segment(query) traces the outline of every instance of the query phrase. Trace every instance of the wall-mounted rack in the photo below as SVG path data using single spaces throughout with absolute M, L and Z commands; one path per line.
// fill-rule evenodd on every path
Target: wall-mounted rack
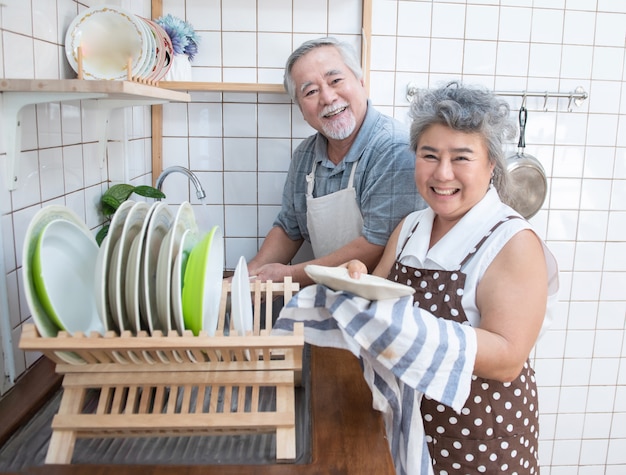
M 550 98 L 568 98 L 568 105 L 567 110 L 571 112 L 572 110 L 572 103 L 579 107 L 589 96 L 582 86 L 578 86 L 573 92 L 546 92 L 514 91 L 495 91 L 494 93 L 499 96 L 522 97 L 523 104 L 528 97 L 538 97 L 544 99 L 543 110 L 547 112 L 547 103 Z M 416 83 L 411 82 L 407 85 L 406 98 L 408 102 L 412 101 L 415 95 L 420 88 Z
M 103 163 L 107 143 L 106 130 L 110 114 L 113 109 L 132 106 L 162 104 L 168 102 L 189 102 L 191 97 L 187 93 L 169 90 L 129 81 L 87 80 L 76 79 L 66 80 L 45 79 L 41 80 L 23 79 L 0 79 L 0 115 L 7 154 L 6 161 L 6 185 L 9 190 L 16 190 L 18 183 L 18 158 L 21 151 L 21 126 L 20 113 L 25 106 L 54 102 L 75 101 L 84 100 L 86 106 L 93 109 L 97 119 L 96 124 L 101 156 L 101 163 Z

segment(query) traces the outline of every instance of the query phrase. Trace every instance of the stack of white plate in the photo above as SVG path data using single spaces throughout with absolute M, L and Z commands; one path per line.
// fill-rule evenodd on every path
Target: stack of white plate
M 113 331 L 118 334 L 129 331 L 133 335 L 143 331 L 152 334 L 158 330 L 166 334 L 174 331 L 180 334 L 188 328 L 197 334 L 202 330 L 213 336 L 217 326 L 223 279 L 224 248 L 222 231 L 217 225 L 205 233 L 199 231 L 191 205 L 187 202 L 175 207 L 161 202 L 149 203 L 129 201 L 123 202 L 113 216 L 108 232 L 99 249 L 88 229 L 72 211 L 60 206 L 50 206 L 41 210 L 31 221 L 25 241 L 23 266 L 27 300 L 41 336 L 55 336 L 59 330 L 84 333 Z
M 118 7 L 106 5 L 87 8 L 72 21 L 66 33 L 65 48 L 67 58 L 74 71 L 80 73 L 79 60 L 82 64 L 82 77 L 86 79 L 109 80 L 127 80 L 129 61 L 131 66 L 130 77 L 148 82 L 157 82 L 163 79 L 171 67 L 174 53 L 173 46 L 170 38 L 163 28 L 154 21 L 138 16 Z

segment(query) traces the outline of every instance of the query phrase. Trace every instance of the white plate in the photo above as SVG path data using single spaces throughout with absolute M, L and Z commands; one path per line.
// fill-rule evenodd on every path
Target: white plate
M 149 205 L 145 202 L 140 201 L 135 203 L 129 211 L 124 222 L 121 233 L 115 247 L 119 246 L 119 250 L 112 258 L 109 282 L 109 303 L 113 318 L 117 324 L 120 331 L 131 330 L 136 331 L 135 324 L 131 325 L 126 306 L 126 286 L 128 262 L 131 247 L 134 240 L 141 230 L 149 209 Z
M 163 35 L 167 36 L 169 41 L 169 37 L 165 32 L 162 27 L 152 20 L 142 17 L 141 19 L 145 22 L 150 30 L 155 41 L 155 57 L 153 63 L 152 68 L 147 77 L 148 80 L 158 81 L 164 77 L 166 68 L 169 62 L 169 51 L 167 47 L 167 43 Z
M 190 230 L 185 230 L 181 239 L 178 247 L 175 252 L 174 263 L 172 269 L 171 298 L 173 326 L 181 335 L 185 329 L 182 302 L 182 295 L 183 279 L 188 257 L 193 247 L 198 241 L 198 236 Z
M 105 238 L 102 242 L 100 247 L 99 254 L 96 264 L 96 275 L 95 282 L 96 300 L 100 317 L 104 325 L 106 330 L 119 331 L 118 325 L 113 316 L 109 300 L 109 270 L 111 263 L 115 244 L 120 238 L 123 230 L 124 222 L 135 202 L 131 200 L 127 200 L 120 205 L 114 214 L 109 225 L 109 229 Z
M 162 38 L 162 44 L 165 48 L 163 64 L 161 66 L 160 71 L 154 79 L 154 80 L 159 81 L 163 79 L 168 73 L 172 66 L 174 55 L 174 50 L 173 45 L 171 39 L 165 30 L 159 25 L 155 23 L 155 27 L 159 32 Z
M 31 220 L 24 236 L 22 259 L 22 271 L 25 297 L 35 325 L 41 337 L 53 337 L 57 335 L 58 329 L 46 313 L 36 293 L 32 276 L 32 260 L 41 230 L 48 224 L 57 219 L 63 219 L 79 225 L 89 232 L 89 228 L 85 224 L 71 209 L 59 205 L 49 205 L 38 211 Z M 73 364 L 85 364 L 84 360 L 76 354 L 68 352 L 56 352 L 58 356 L 68 363 Z
M 135 331 L 148 330 L 149 326 L 147 320 L 147 316 L 142 306 L 143 286 L 143 253 L 145 245 L 145 239 L 152 214 L 156 208 L 160 205 L 158 201 L 154 201 L 148 210 L 143 222 L 142 227 L 129 251 L 129 259 L 127 265 L 127 275 L 125 295 L 126 301 L 126 308 L 129 313 L 129 323 L 137 329 Z
M 72 68 L 78 73 L 78 47 L 82 47 L 82 55 L 83 75 L 84 79 L 117 80 L 127 78 L 128 59 L 131 58 L 131 72 L 133 76 L 137 76 L 145 66 L 148 53 L 149 55 L 147 33 L 139 19 L 131 13 L 118 7 L 104 5 L 86 9 L 71 22 L 65 37 L 65 49 L 67 58 Z
M 214 226 L 212 230 L 213 236 L 207 263 L 203 302 L 203 328 L 211 336 L 215 334 L 219 319 L 219 311 L 222 292 L 224 265 L 224 242 L 222 229 L 218 226 Z
M 174 247 L 176 233 L 183 231 L 181 225 L 178 232 L 173 225 L 168 231 L 163 239 L 158 255 L 156 271 L 156 312 L 160 327 L 167 335 L 172 329 L 171 300 L 171 274 L 172 270 L 169 259 L 170 251 Z
M 104 264 L 108 247 L 109 236 L 107 234 L 101 242 L 94 269 L 94 292 L 96 304 L 96 309 L 105 329 L 105 331 L 113 329 L 107 320 L 108 307 L 106 301 L 108 297 L 105 292 L 107 287 L 103 280 L 106 275 Z
M 111 257 L 107 274 L 107 290 L 108 306 L 112 317 L 117 326 L 120 335 L 126 329 L 120 311 L 123 302 L 120 297 L 121 296 L 117 290 L 121 277 L 121 270 L 119 266 L 121 250 L 121 240 L 118 240 L 113 246 Z
M 241 256 L 235 269 L 233 276 L 231 288 L 231 318 L 233 326 L 238 335 L 243 336 L 252 331 L 253 327 L 253 315 L 250 280 L 245 257 Z
M 135 237 L 131 245 L 129 252 L 126 272 L 125 287 L 125 304 L 127 315 L 128 323 L 132 332 L 137 333 L 142 330 L 139 299 L 140 285 L 141 253 L 143 246 L 144 235 L 140 232 Z
M 179 250 L 181 245 L 183 234 L 188 230 L 197 235 L 198 228 L 191 205 L 187 202 L 183 202 L 178 208 L 175 218 L 169 231 L 163 240 L 159 254 L 157 264 L 157 292 L 156 296 L 157 310 L 157 315 L 163 329 L 168 332 L 177 327 L 172 311 L 171 291 L 172 285 L 172 273 L 176 254 Z
M 401 297 L 414 294 L 415 290 L 408 286 L 404 285 L 376 276 L 364 274 L 358 279 L 350 277 L 345 267 L 328 267 L 316 265 L 307 265 L 304 270 L 311 279 L 315 282 L 326 286 L 337 291 L 346 291 L 369 300 L 381 300 Z
M 140 307 L 142 312 L 145 316 L 150 333 L 152 333 L 156 330 L 167 330 L 161 324 L 158 317 L 157 303 L 157 267 L 159 254 L 163 240 L 173 224 L 173 215 L 168 205 L 163 202 L 158 202 L 150 217 L 144 243 L 144 248 L 142 254 L 142 259 Z
M 104 334 L 104 328 L 97 311 L 94 290 L 94 270 L 99 248 L 92 234 L 82 226 L 64 219 L 57 219 L 45 226 L 40 235 L 33 263 L 33 278 L 38 296 L 48 314 L 59 327 L 72 335 L 79 331 L 87 335 L 93 332 Z
M 150 26 L 145 22 L 143 18 L 137 16 L 135 17 L 141 25 L 144 32 L 144 36 L 146 40 L 145 49 L 146 49 L 146 53 L 143 64 L 137 75 L 137 78 L 144 79 L 148 79 L 152 73 L 157 60 L 156 53 L 156 40 Z

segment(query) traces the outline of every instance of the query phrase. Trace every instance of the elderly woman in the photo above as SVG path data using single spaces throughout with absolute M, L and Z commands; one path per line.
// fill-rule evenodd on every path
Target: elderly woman
M 361 359 L 364 376 L 373 394 L 373 407 L 382 412 L 392 455 L 398 475 L 506 473 L 511 474 L 538 474 L 538 410 L 536 382 L 528 357 L 547 321 L 547 310 L 558 289 L 558 272 L 555 259 L 528 221 L 507 204 L 507 178 L 502 141 L 515 133 L 515 124 L 509 117 L 509 106 L 490 92 L 453 83 L 441 89 L 420 91 L 412 105 L 411 147 L 415 153 L 415 183 L 429 207 L 409 214 L 395 229 L 373 274 L 402 284 L 378 285 L 378 289 L 394 286 L 406 293 L 406 285 L 414 288 L 414 295 L 368 297 L 359 293 L 356 279 L 368 270 L 362 262 L 354 260 L 344 264 L 343 276 L 304 288 L 283 309 L 274 330 L 290 332 L 295 322 L 304 322 L 305 340 L 314 345 L 346 348 Z M 370 277 L 360 284 L 362 289 L 377 279 Z
M 554 298 L 558 285 L 556 261 L 528 222 L 504 202 L 507 198 L 507 177 L 502 142 L 514 129 L 507 104 L 488 91 L 453 83 L 440 89 L 421 91 L 412 104 L 411 146 L 416 155 L 415 179 L 419 192 L 430 207 L 410 214 L 400 223 L 390 238 L 380 262 L 372 273 L 415 288 L 414 304 L 436 316 L 472 326 L 476 331 L 477 347 L 470 394 L 460 414 L 427 396 L 422 399 L 421 409 L 428 446 L 435 473 L 499 473 L 538 474 L 538 403 L 534 372 L 529 362 L 529 355 L 545 323 L 548 300 Z M 368 270 L 361 262 L 352 261 L 347 264 L 350 275 L 357 277 Z

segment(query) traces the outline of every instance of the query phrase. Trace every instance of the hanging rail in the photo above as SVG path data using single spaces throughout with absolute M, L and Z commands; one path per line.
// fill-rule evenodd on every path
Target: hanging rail
M 540 97 L 544 98 L 543 110 L 547 112 L 547 102 L 549 98 L 565 98 L 569 99 L 568 106 L 568 111 L 572 111 L 572 103 L 579 107 L 589 96 L 582 86 L 578 86 L 573 92 L 541 92 L 519 91 L 495 91 L 494 94 L 501 96 L 523 97 L 523 104 L 528 97 Z M 420 87 L 416 83 L 410 82 L 407 86 L 406 99 L 410 103 Z

